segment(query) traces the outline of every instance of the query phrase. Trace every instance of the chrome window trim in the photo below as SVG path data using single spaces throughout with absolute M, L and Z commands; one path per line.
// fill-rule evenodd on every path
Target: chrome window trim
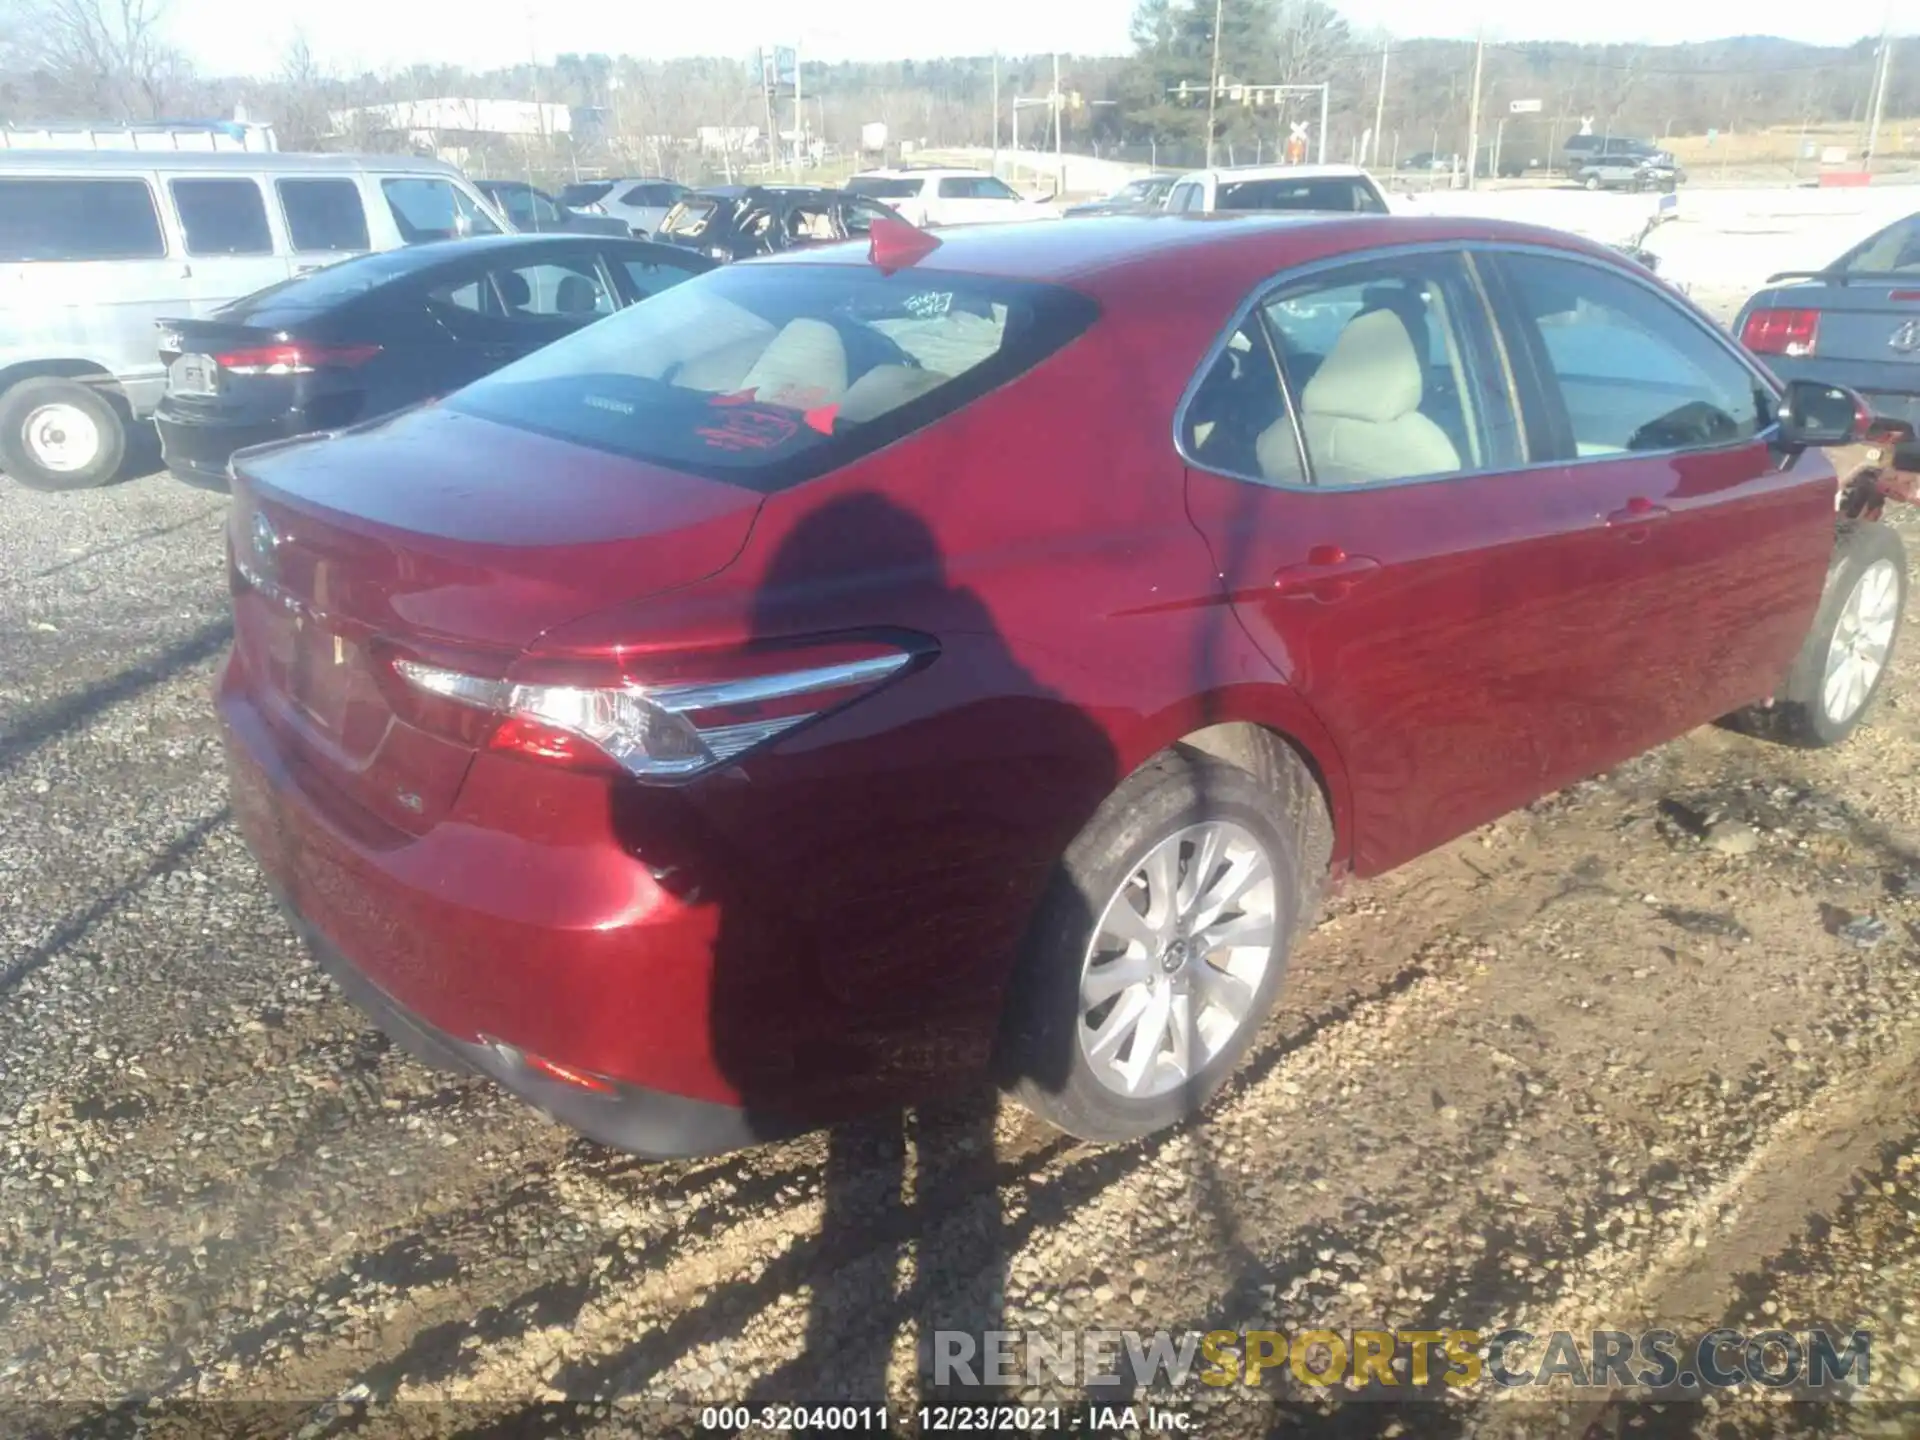
M 1616 462 L 1626 458 L 1651 460 L 1681 455 L 1714 455 L 1769 441 L 1777 430 L 1777 421 L 1742 441 L 1714 447 L 1684 447 L 1548 460 L 1529 459 L 1521 465 L 1458 471 L 1357 485 L 1323 486 L 1314 483 L 1291 387 L 1283 384 L 1282 391 L 1307 482 L 1280 481 L 1226 470 L 1197 461 L 1182 444 L 1185 417 L 1198 389 L 1234 335 L 1272 290 L 1318 274 L 1382 258 L 1454 253 L 1466 257 L 1477 284 L 1481 281 L 1471 257 L 1481 254 L 1515 253 L 1558 259 L 1622 277 L 1665 301 L 1722 347 L 1778 400 L 1783 393 L 1781 385 L 1722 329 L 1650 275 L 1636 274 L 1633 268 L 1581 252 L 1531 242 L 1461 240 L 1392 244 L 1345 252 L 1278 271 L 1260 280 L 1235 310 L 1194 371 L 1175 408 L 1171 436 L 1175 452 L 1190 469 L 1275 491 L 1309 494 L 1341 494 Z M 1504 363 L 1507 348 L 1498 307 L 1483 293 L 1483 306 Z M 1515 410 L 1525 444 L 1525 415 Z M 1509 385 L 1514 384 L 1510 363 L 1505 365 Z

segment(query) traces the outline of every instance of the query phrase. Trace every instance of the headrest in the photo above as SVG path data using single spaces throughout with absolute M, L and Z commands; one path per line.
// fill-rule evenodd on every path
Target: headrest
M 1358 420 L 1377 424 L 1388 423 L 1417 410 L 1424 393 L 1424 379 L 1420 362 L 1403 321 L 1391 311 L 1383 309 L 1359 314 L 1349 322 L 1301 395 L 1305 413 Z
M 511 308 L 519 308 L 528 305 L 531 300 L 531 289 L 525 277 L 517 271 L 500 272 L 496 277 L 504 304 Z

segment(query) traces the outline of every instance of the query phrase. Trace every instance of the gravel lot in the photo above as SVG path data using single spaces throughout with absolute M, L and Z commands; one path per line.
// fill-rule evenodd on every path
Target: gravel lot
M 350 1400 L 459 1402 L 383 1413 L 397 1424 L 501 1434 L 605 1418 L 539 1408 L 542 1401 L 664 1397 L 690 1403 L 916 1393 L 916 1337 L 934 1328 L 1522 1325 L 1868 1325 L 1875 1333 L 1873 1395 L 1920 1397 L 1920 654 L 1911 642 L 1870 725 L 1840 752 L 1796 753 L 1711 728 L 1546 801 L 1340 899 L 1304 946 L 1254 1059 L 1200 1127 L 1131 1148 L 1092 1148 L 1051 1135 L 985 1096 L 715 1161 L 649 1165 L 577 1141 L 481 1082 L 434 1075 L 388 1047 L 296 950 L 229 823 L 207 690 L 226 637 L 218 498 L 155 476 L 91 494 L 43 496 L 0 481 L 0 1262 L 0 1418 L 33 1403 L 66 1424 L 132 1395 L 294 1402 L 315 1435 L 369 1428 Z M 1463 1404 L 1406 1416 L 1332 1395 L 1272 1402 L 1208 1395 L 1207 1435 L 1261 1430 L 1271 1403 L 1298 1419 L 1331 1409 L 1343 1433 L 1508 1433 L 1513 1406 Z M 1635 1433 L 1774 1434 L 1780 1407 L 1742 1401 L 1710 1414 L 1642 1411 Z M 1859 1406 L 1795 1422 L 1911 1434 L 1915 1413 Z M 1530 1405 L 1526 1424 L 1578 1430 L 1585 1416 Z M 247 1411 L 268 1433 L 291 1434 L 291 1411 Z

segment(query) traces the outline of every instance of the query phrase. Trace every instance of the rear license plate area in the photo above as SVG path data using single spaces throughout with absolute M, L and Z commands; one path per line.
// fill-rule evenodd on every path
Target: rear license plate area
M 210 355 L 180 355 L 173 361 L 168 370 L 168 389 L 174 395 L 190 397 L 213 397 L 219 394 L 219 365 Z

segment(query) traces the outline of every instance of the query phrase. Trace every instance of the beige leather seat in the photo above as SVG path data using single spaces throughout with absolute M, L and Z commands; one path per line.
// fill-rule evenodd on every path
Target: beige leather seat
M 1461 468 L 1460 456 L 1445 431 L 1418 410 L 1425 389 L 1422 367 L 1404 322 L 1389 309 L 1364 312 L 1349 322 L 1301 395 L 1300 420 L 1316 481 L 1322 484 L 1356 484 L 1450 472 Z M 1256 451 L 1263 473 L 1273 479 L 1290 475 L 1294 440 L 1285 418 L 1260 435 Z
M 792 320 L 777 333 L 743 379 L 740 388 L 753 390 L 758 401 L 807 409 L 840 401 L 849 384 L 847 351 L 836 329 L 828 322 L 808 317 Z
M 870 421 L 946 383 L 950 377 L 936 371 L 895 364 L 882 364 L 871 368 L 848 388 L 840 404 L 838 417 L 845 422 L 865 422 Z

